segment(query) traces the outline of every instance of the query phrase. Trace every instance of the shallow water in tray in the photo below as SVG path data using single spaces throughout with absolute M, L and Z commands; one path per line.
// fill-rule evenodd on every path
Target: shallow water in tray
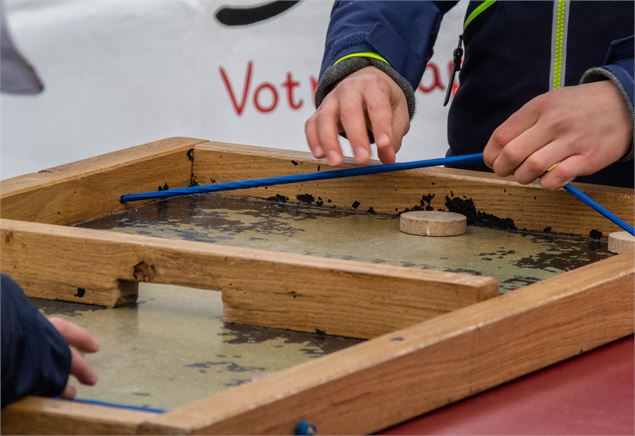
M 468 232 L 463 236 L 430 238 L 400 233 L 398 216 L 374 214 L 323 207 L 308 206 L 250 198 L 206 194 L 175 198 L 137 207 L 109 216 L 78 224 L 79 226 L 152 236 L 205 242 L 375 263 L 382 263 L 411 268 L 421 268 L 493 276 L 499 281 L 502 291 L 512 290 L 610 256 L 604 242 L 548 233 L 540 234 L 468 226 Z
M 277 202 L 251 198 L 214 195 L 200 195 L 167 200 L 132 208 L 117 214 L 78 224 L 84 227 L 155 236 L 375 263 L 382 263 L 410 268 L 426 268 L 492 276 L 498 279 L 505 292 L 609 256 L 605 243 L 551 234 L 532 234 L 469 226 L 467 235 L 444 238 L 429 238 L 400 233 L 398 217 L 345 210 Z M 172 286 L 140 283 L 139 304 L 130 308 L 100 309 L 84 305 L 37 300 L 37 304 L 45 313 L 69 318 L 93 332 L 101 340 L 101 352 L 86 357 L 99 373 L 100 380 L 96 387 L 79 387 L 79 397 L 150 407 L 172 408 L 357 343 L 357 340 L 253 327 L 229 325 L 222 322 L 222 304 L 219 293 Z
M 84 327 L 100 340 L 100 352 L 86 355 L 86 359 L 97 372 L 99 379 L 95 387 L 87 387 L 74 383 L 78 388 L 78 397 L 131 405 L 170 409 L 205 397 L 225 389 L 301 363 L 358 343 L 358 340 L 264 328 L 225 324 L 222 320 L 222 305 L 220 293 L 174 286 L 141 283 L 138 304 L 132 307 L 105 309 L 86 305 L 34 299 L 36 304 L 45 314 L 66 318 Z

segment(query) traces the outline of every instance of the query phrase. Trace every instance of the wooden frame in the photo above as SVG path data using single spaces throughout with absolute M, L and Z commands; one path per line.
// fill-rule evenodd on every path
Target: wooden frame
M 367 342 L 211 396 L 159 415 L 42 398 L 27 398 L 2 410 L 3 433 L 291 433 L 299 420 L 307 419 L 325 433 L 373 432 L 616 339 L 633 333 L 633 289 L 635 282 L 635 264 L 632 254 L 619 255 L 499 296 L 495 279 L 460 274 L 410 270 L 405 268 L 278 253 L 273 259 L 267 251 L 130 235 L 65 226 L 125 208 L 117 199 L 121 193 L 170 187 L 312 171 L 327 167 L 304 153 L 216 143 L 186 138 L 172 138 L 1 182 L 2 271 L 15 277 L 30 295 L 115 306 L 135 300 L 138 281 L 178 284 L 222 291 L 227 321 L 369 338 Z M 540 231 L 549 226 L 553 231 L 586 235 L 593 229 L 609 233 L 615 226 L 562 191 L 548 192 L 535 185 L 523 186 L 482 173 L 440 168 L 258 189 L 231 194 L 267 197 L 278 193 L 293 199 L 306 192 L 344 208 L 356 202 L 380 212 L 393 212 L 418 205 L 424 196 L 434 208 L 462 206 L 495 223 Z M 633 191 L 582 184 L 580 188 L 622 217 L 633 217 Z M 285 274 L 284 284 L 272 279 L 269 273 Z M 205 265 L 205 274 L 197 273 L 190 265 Z M 270 306 L 287 308 L 272 312 Z

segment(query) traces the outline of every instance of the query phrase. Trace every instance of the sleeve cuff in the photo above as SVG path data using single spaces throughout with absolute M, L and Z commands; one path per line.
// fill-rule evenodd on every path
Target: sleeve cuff
M 601 67 L 595 67 L 588 70 L 584 73 L 580 82 L 581 84 L 596 82 L 606 80 L 610 80 L 615 87 L 616 87 L 622 98 L 630 116 L 631 122 L 632 124 L 635 120 L 633 103 L 627 91 L 620 80 L 608 69 Z M 631 142 L 631 146 L 629 152 L 619 161 L 628 161 L 634 159 L 634 151 L 633 142 Z
M 356 57 L 343 58 L 333 65 L 326 69 L 319 80 L 315 95 L 315 104 L 318 108 L 326 96 L 343 78 L 359 70 L 368 66 L 373 66 L 385 73 L 401 88 L 405 95 L 410 119 L 413 117 L 415 110 L 415 96 L 414 91 L 410 83 L 386 62 L 373 58 L 354 56 Z

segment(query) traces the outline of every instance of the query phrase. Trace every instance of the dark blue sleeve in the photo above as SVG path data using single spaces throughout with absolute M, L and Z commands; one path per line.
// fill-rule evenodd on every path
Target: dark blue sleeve
M 609 71 L 615 76 L 622 86 L 630 102 L 631 107 L 633 106 L 634 94 L 634 35 L 613 41 L 610 47 L 605 64 L 602 68 Z
M 583 76 L 582 81 L 584 83 L 592 82 L 602 80 L 611 80 L 615 85 L 623 96 L 627 105 L 628 105 L 632 116 L 633 112 L 634 90 L 634 35 L 612 41 L 605 60 L 604 65 L 587 70 Z
M 633 34 L 631 36 L 613 41 L 607 57 L 607 64 L 602 67 L 613 73 L 623 86 L 631 102 L 631 106 L 633 106 L 633 51 L 635 44 L 633 43 L 634 39 Z
M 1 403 L 2 407 L 27 395 L 58 396 L 66 385 L 70 369 L 71 355 L 68 344 L 49 321 L 34 307 L 17 284 L 9 277 L 1 275 L 1 340 L 2 346 Z
M 434 43 L 437 36 L 443 14 L 458 2 L 454 1 L 441 2 L 425 1 L 353 1 L 337 1 L 333 7 L 327 33 L 325 49 L 320 76 L 339 59 L 349 54 L 363 52 L 374 52 L 379 54 L 416 89 L 420 81 L 427 63 L 432 56 Z

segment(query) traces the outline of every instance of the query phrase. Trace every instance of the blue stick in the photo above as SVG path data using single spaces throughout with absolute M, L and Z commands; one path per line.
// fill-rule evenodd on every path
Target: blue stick
M 566 190 L 578 199 L 598 212 L 629 233 L 635 236 L 634 228 L 625 222 L 616 215 L 589 197 L 583 192 L 569 183 L 563 187 Z
M 160 414 L 166 412 L 166 409 L 155 408 L 125 404 L 92 399 L 80 398 L 77 397 L 67 401 L 72 401 L 80 403 L 110 407 L 123 409 L 137 411 L 152 413 Z
M 119 200 L 123 203 L 145 200 L 189 195 L 193 194 L 217 192 L 302 182 L 384 173 L 443 165 L 477 163 L 483 161 L 483 153 L 398 163 L 368 166 L 301 174 L 231 182 L 165 190 L 122 195 Z M 607 209 L 570 184 L 563 187 L 577 198 L 631 234 L 635 235 L 633 228 Z
M 240 181 L 165 190 L 122 195 L 119 200 L 123 203 L 152 199 L 173 197 L 201 193 L 206 193 L 268 186 L 302 182 L 349 177 L 390 172 L 443 165 L 477 163 L 483 161 L 483 153 L 448 157 L 399 163 L 368 166 L 301 174 Z

